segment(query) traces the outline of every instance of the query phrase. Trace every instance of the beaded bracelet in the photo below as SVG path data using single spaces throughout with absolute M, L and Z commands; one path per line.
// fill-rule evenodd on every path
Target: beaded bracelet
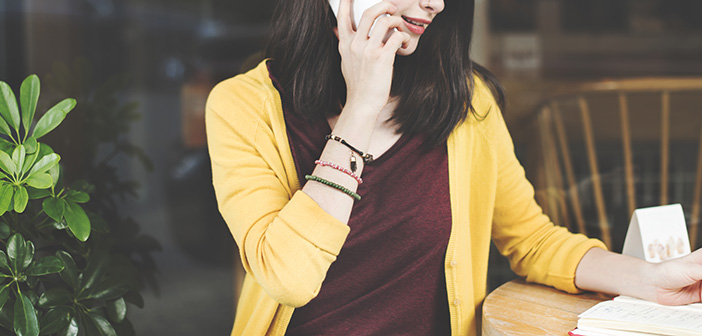
M 342 172 L 354 178 L 359 184 L 363 183 L 363 182 L 362 178 L 350 170 L 333 163 L 326 161 L 316 160 L 314 164 L 319 165 L 325 167 L 330 167 L 337 170 Z
M 351 190 L 333 182 L 324 179 L 313 175 L 305 175 L 305 179 L 309 181 L 310 180 L 318 182 L 334 188 L 339 190 L 355 199 L 357 201 L 361 199 L 361 196 Z
M 373 155 L 369 153 L 364 153 L 347 142 L 342 138 L 338 136 L 331 134 L 330 134 L 326 136 L 325 137 L 326 140 L 333 140 L 339 142 L 360 155 L 363 159 L 365 163 L 368 163 L 373 161 Z

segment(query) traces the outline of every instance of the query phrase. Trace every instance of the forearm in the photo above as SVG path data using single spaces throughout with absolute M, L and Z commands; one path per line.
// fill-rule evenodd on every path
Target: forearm
M 342 138 L 364 153 L 368 151 L 370 140 L 377 118 L 377 112 L 358 111 L 352 106 L 346 106 L 335 123 L 332 133 Z M 307 182 L 302 190 L 325 211 L 342 222 L 347 224 L 355 200 L 347 194 L 318 182 Z M 329 140 L 320 156 L 320 160 L 333 163 L 350 170 L 351 150 L 340 142 Z M 329 167 L 317 166 L 311 174 L 338 184 L 352 191 L 357 191 L 358 183 L 354 178 L 342 172 Z M 355 154 L 357 165 L 356 175 L 361 176 L 364 166 L 363 160 L 359 155 Z
M 640 259 L 611 252 L 598 248 L 592 248 L 584 255 L 576 270 L 575 281 L 576 286 L 581 289 L 601 292 L 618 295 L 625 295 L 653 301 L 657 301 L 656 289 L 653 282 L 655 269 L 655 265 Z

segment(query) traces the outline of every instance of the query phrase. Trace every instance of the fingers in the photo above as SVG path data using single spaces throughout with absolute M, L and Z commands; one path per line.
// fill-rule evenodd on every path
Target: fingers
M 392 34 L 385 44 L 385 48 L 391 49 L 394 52 L 402 48 L 406 48 L 410 40 L 410 35 L 404 32 L 396 31 L 392 33 Z
M 698 282 L 702 282 L 702 249 L 698 249 L 687 256 L 685 258 L 692 262 L 693 265 L 689 267 L 690 276 Z
M 355 13 L 355 15 L 362 15 L 360 20 L 359 25 L 356 30 L 360 34 L 365 34 L 361 36 L 369 36 L 371 28 L 376 21 L 381 15 L 386 14 L 393 14 L 398 9 L 394 4 L 384 1 L 383 1 L 367 9 L 362 13 Z
M 381 18 L 373 29 L 378 31 L 371 33 L 370 43 L 385 43 L 383 48 L 390 51 L 394 54 L 399 49 L 405 47 L 410 40 L 410 36 L 408 33 L 395 29 L 396 28 L 403 24 L 401 18 L 397 17 L 389 17 L 385 18 Z
M 376 20 L 371 32 L 370 33 L 369 42 L 374 45 L 381 45 L 386 40 L 385 38 L 389 31 L 402 25 L 403 19 L 399 17 L 393 16 L 381 16 Z
M 702 248 L 699 249 L 691 253 L 689 258 L 699 265 L 702 265 Z
M 354 31 L 352 23 L 351 14 L 351 0 L 340 0 L 337 18 L 337 26 L 340 39 L 345 38 L 348 36 L 352 35 Z
M 396 29 L 403 25 L 403 19 L 398 16 L 390 16 L 398 10 L 395 5 L 387 1 L 383 1 L 367 9 L 363 12 L 358 29 L 353 29 L 353 19 L 351 14 L 353 5 L 351 0 L 340 0 L 339 11 L 337 20 L 339 39 L 348 41 L 357 47 L 367 43 L 368 46 L 377 46 L 384 49 L 390 48 L 394 51 L 402 47 L 408 42 L 410 38 L 409 34 L 400 31 Z M 391 37 L 393 41 L 388 45 Z M 400 36 L 393 37 L 395 34 Z
M 685 287 L 702 281 L 702 264 L 700 260 L 700 250 L 699 250 L 681 258 L 668 260 L 662 263 L 658 264 L 659 268 L 659 274 L 661 274 L 666 283 L 665 287 L 672 288 L 679 286 Z

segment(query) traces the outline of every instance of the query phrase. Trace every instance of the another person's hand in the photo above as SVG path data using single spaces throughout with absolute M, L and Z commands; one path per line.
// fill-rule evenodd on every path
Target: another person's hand
M 394 62 L 397 50 L 410 40 L 410 36 L 406 33 L 392 30 L 403 25 L 402 17 L 392 16 L 380 16 L 386 14 L 392 14 L 397 10 L 396 6 L 388 2 L 383 1 L 366 10 L 363 14 L 358 28 L 354 31 L 351 15 L 351 0 L 341 0 L 337 18 L 340 56 L 342 72 L 347 86 L 347 95 L 346 106 L 354 106 L 353 110 L 362 111 L 377 115 L 389 100 L 393 71 Z M 387 40 L 383 42 L 388 32 L 392 32 Z
M 658 264 L 654 267 L 653 283 L 655 287 L 658 303 L 669 305 L 679 305 L 702 302 L 702 249 L 700 249 L 686 256 L 665 261 Z

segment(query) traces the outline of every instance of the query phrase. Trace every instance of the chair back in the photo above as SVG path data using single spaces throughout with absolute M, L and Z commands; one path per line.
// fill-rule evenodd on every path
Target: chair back
M 545 101 L 535 114 L 539 135 L 538 139 L 539 159 L 536 164 L 536 178 L 537 199 L 554 221 L 574 231 L 601 238 L 610 249 L 620 252 L 631 215 L 636 208 L 681 202 L 686 213 L 692 247 L 697 246 L 697 241 L 702 185 L 702 78 L 645 78 L 641 79 L 613 80 L 582 84 Z

